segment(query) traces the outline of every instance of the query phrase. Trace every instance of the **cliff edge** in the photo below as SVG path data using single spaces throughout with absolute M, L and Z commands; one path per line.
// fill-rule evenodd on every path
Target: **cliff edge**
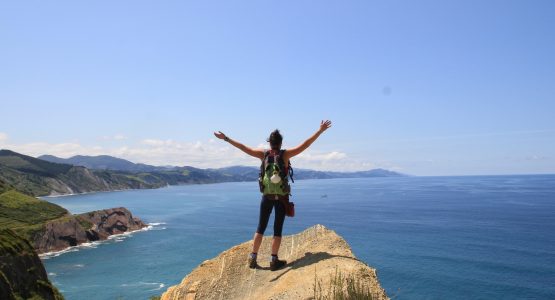
M 29 242 L 8 229 L 0 229 L 0 299 L 6 300 L 29 299 L 33 299 L 38 300 L 42 299 L 57 300 L 63 300 L 63 296 L 59 292 L 48 279 L 47 274 L 43 265 L 37 254 Z
M 247 258 L 252 246 L 252 240 L 228 249 L 216 257 L 202 263 L 183 279 L 180 284 L 171 287 L 162 295 L 161 300 L 194 299 L 312 299 L 324 298 L 333 293 L 354 293 L 368 295 L 363 299 L 389 299 L 379 283 L 375 270 L 359 260 L 355 257 L 346 241 L 334 232 L 321 225 L 315 225 L 297 234 L 283 237 L 280 253 L 280 259 L 285 259 L 288 263 L 283 269 L 273 272 L 269 268 L 271 237 L 265 237 L 258 257 L 259 269 L 251 269 L 247 268 Z

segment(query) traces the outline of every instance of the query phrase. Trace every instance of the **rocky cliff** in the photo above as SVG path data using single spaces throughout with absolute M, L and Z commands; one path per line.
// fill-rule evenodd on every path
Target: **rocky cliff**
M 8 229 L 0 229 L 0 299 L 5 300 L 30 299 L 51 299 L 55 300 L 64 299 L 59 292 L 49 281 L 45 270 L 37 254 L 27 240 L 20 237 L 12 231 Z
M 35 232 L 29 238 L 35 249 L 40 253 L 62 250 L 68 247 L 91 241 L 104 240 L 109 236 L 115 234 L 138 230 L 147 226 L 139 219 L 133 217 L 130 211 L 123 207 L 95 211 L 77 215 L 72 215 L 47 222 L 42 229 Z
M 140 229 L 147 226 L 140 220 L 133 217 L 130 211 L 123 207 L 95 211 L 77 215 L 73 215 L 63 208 L 55 204 L 23 194 L 13 189 L 0 193 L 0 229 L 11 229 L 31 243 L 39 253 L 61 250 L 68 247 L 77 245 L 81 243 L 105 239 L 112 234 L 117 234 Z
M 247 258 L 252 246 L 252 241 L 246 242 L 223 252 L 215 258 L 205 261 L 184 278 L 180 284 L 171 287 L 162 295 L 161 300 L 194 299 L 383 299 L 389 299 L 379 283 L 375 270 L 356 258 L 345 240 L 332 231 L 321 225 L 315 225 L 298 234 L 283 237 L 280 253 L 280 259 L 285 259 L 289 262 L 285 268 L 273 272 L 269 270 L 269 265 L 271 237 L 264 238 L 258 260 L 262 268 L 252 269 L 247 268 Z M 346 297 L 338 297 L 339 293 Z

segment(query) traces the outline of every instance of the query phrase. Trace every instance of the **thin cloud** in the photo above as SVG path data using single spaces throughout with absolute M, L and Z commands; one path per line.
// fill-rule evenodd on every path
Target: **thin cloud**
M 299 159 L 305 161 L 317 161 L 324 162 L 335 161 L 339 161 L 343 160 L 347 158 L 347 154 L 342 152 L 332 151 L 334 152 L 322 153 L 312 153 L 308 152 L 302 153 L 296 157 Z
M 494 132 L 475 133 L 454 135 L 436 136 L 420 137 L 401 139 L 379 140 L 374 140 L 368 143 L 376 144 L 379 143 L 391 143 L 422 142 L 440 140 L 450 140 L 479 138 L 501 136 L 529 135 L 534 134 L 555 134 L 555 130 L 545 129 L 539 130 L 526 130 L 516 131 Z M 357 143 L 360 144 L 368 144 L 366 143 Z M 351 144 L 357 144 L 356 142 Z
M 117 134 L 113 136 L 112 139 L 115 140 L 126 140 L 127 138 L 126 136 L 119 134 Z
M 102 135 L 101 140 L 106 140 L 111 141 L 109 140 L 118 141 L 122 141 L 127 139 L 128 138 L 124 135 L 120 134 L 115 134 L 117 135 L 107 136 L 103 136 Z
M 538 155 L 532 155 L 524 158 L 525 160 L 532 161 L 540 161 L 549 160 L 550 158 L 546 156 Z
M 90 147 L 77 142 L 57 143 L 40 142 L 21 144 L 10 144 L 7 134 L 0 133 L 0 147 L 36 157 L 45 154 L 66 158 L 78 155 L 109 155 L 129 160 L 136 163 L 144 163 L 154 165 L 192 166 L 202 168 L 216 168 L 237 165 L 258 166 L 261 162 L 257 159 L 249 156 L 228 144 L 212 139 L 205 141 L 188 142 L 182 141 L 154 139 L 145 139 L 132 146 L 128 145 L 116 147 L 95 145 Z M 325 152 L 307 151 L 292 159 L 294 167 L 319 170 L 353 171 L 364 170 L 379 166 L 375 164 L 357 160 L 350 157 L 346 153 L 338 151 Z M 267 149 L 267 144 L 261 143 L 257 147 Z

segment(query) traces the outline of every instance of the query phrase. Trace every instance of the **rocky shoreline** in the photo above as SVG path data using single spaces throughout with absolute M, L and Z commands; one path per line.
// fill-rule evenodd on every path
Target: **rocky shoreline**
M 37 253 L 41 254 L 50 252 L 59 251 L 85 243 L 105 240 L 112 235 L 140 230 L 148 226 L 141 220 L 133 216 L 129 210 L 123 207 L 105 209 L 76 215 L 72 215 L 47 222 L 42 229 L 38 231 L 31 236 L 30 241 Z

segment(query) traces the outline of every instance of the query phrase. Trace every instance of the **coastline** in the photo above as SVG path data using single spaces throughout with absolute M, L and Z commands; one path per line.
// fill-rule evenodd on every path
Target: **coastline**
M 40 253 L 38 255 L 41 260 L 44 260 L 59 256 L 63 254 L 72 252 L 76 252 L 82 249 L 87 249 L 96 248 L 100 245 L 105 244 L 111 242 L 121 242 L 126 239 L 133 236 L 132 234 L 140 232 L 144 232 L 154 230 L 165 230 L 167 227 L 162 227 L 159 229 L 155 229 L 161 225 L 167 224 L 163 222 L 158 222 L 156 223 L 148 223 L 146 227 L 139 229 L 111 235 L 104 240 L 100 240 L 96 241 L 81 243 L 75 246 L 72 246 L 59 250 Z
M 216 183 L 182 183 L 184 184 L 171 185 L 167 185 L 158 187 L 146 188 L 138 188 L 120 189 L 110 190 L 92 191 L 79 193 L 57 194 L 52 194 L 44 196 L 37 196 L 36 198 L 47 200 L 43 198 L 58 198 L 65 197 L 82 195 L 100 193 L 120 192 L 129 191 L 151 190 L 167 188 L 174 186 L 196 185 L 211 184 L 218 184 Z
M 546 285 L 541 270 L 549 271 L 552 267 L 539 264 L 546 254 L 541 247 L 548 247 L 550 239 L 543 241 L 536 249 L 524 246 L 539 241 L 524 227 L 505 223 L 507 214 L 520 215 L 525 212 L 539 225 L 550 221 L 544 217 L 554 209 L 548 198 L 553 194 L 553 174 L 545 177 L 494 177 L 488 178 L 430 177 L 415 177 L 391 180 L 306 180 L 295 196 L 303 201 L 302 218 L 289 220 L 289 232 L 297 232 L 309 226 L 312 220 L 322 220 L 331 225 L 346 239 L 353 241 L 353 251 L 361 260 L 378 263 L 380 279 L 387 290 L 405 298 L 445 297 L 456 298 L 499 298 L 504 296 L 548 298 L 551 288 Z M 149 223 L 166 221 L 168 230 L 138 235 L 124 243 L 110 242 L 91 251 L 87 249 L 43 261 L 48 272 L 56 273 L 55 284 L 59 284 L 69 299 L 114 299 L 114 294 L 125 295 L 133 299 L 147 299 L 156 292 L 147 291 L 158 286 L 130 286 L 138 282 L 161 282 L 169 286 L 176 284 L 203 261 L 217 255 L 216 247 L 223 250 L 246 240 L 251 235 L 249 228 L 239 227 L 231 228 L 230 224 L 247 224 L 252 221 L 251 215 L 258 207 L 244 196 L 253 193 L 251 184 L 236 183 L 215 189 L 209 186 L 175 187 L 168 190 L 145 191 L 149 197 L 137 197 L 137 192 L 109 194 L 73 202 L 74 198 L 56 201 L 74 208 L 106 198 L 99 206 L 108 206 L 113 203 L 134 208 Z M 121 251 L 127 251 L 110 264 L 91 264 Z M 212 236 L 211 241 L 198 241 L 198 228 L 207 228 Z M 203 201 L 206 193 L 226 195 L 219 201 Z M 540 226 L 537 233 L 549 239 L 549 226 Z M 82 285 L 85 281 L 101 286 L 111 286 L 109 291 Z M 340 213 L 334 212 L 340 199 L 346 199 L 350 205 L 343 206 Z M 446 285 L 429 285 L 431 275 L 442 280 Z M 462 242 L 480 252 L 451 247 Z M 225 217 L 229 210 L 241 212 L 233 216 L 233 223 Z M 522 282 L 527 278 L 534 281 L 522 289 Z M 430 245 L 430 231 L 438 234 Z M 121 270 L 126 274 L 122 279 L 114 270 Z M 177 201 L 185 196 L 196 201 Z M 437 256 L 421 256 L 433 251 Z M 484 195 L 490 196 L 490 201 L 482 201 Z M 288 247 L 282 255 L 292 254 Z M 499 261 L 497 257 L 507 257 L 506 261 Z M 474 278 L 468 289 L 468 278 Z M 486 253 L 499 253 L 494 258 Z M 243 230 L 244 234 L 237 237 L 236 233 Z M 325 193 L 328 198 L 320 198 Z M 433 214 L 441 209 L 441 214 Z M 494 289 L 483 288 L 487 285 Z
M 158 188 L 154 188 L 134 189 L 120 189 L 112 190 L 92 191 L 79 193 L 59 194 L 52 194 L 45 196 L 39 196 L 36 198 L 54 198 L 65 197 L 81 195 L 91 194 L 98 193 L 117 192 L 127 191 L 136 190 L 140 190 L 153 189 L 164 188 L 162 187 L 156 187 Z

